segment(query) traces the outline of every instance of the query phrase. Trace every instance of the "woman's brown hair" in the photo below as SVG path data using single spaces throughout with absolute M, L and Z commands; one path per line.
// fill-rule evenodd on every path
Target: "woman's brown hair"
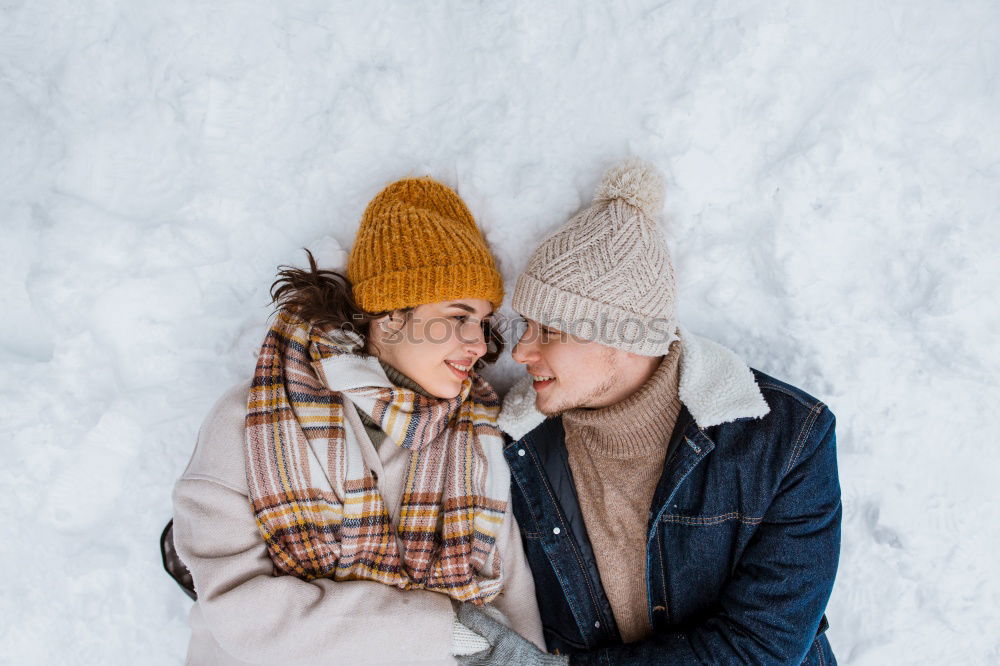
M 287 266 L 279 266 L 277 278 L 271 286 L 270 293 L 275 310 L 286 309 L 295 312 L 298 316 L 314 325 L 343 329 L 357 334 L 363 339 L 363 352 L 370 354 L 370 328 L 373 321 L 391 313 L 387 312 L 373 313 L 363 310 L 354 299 L 352 285 L 346 276 L 336 271 L 318 268 L 313 254 L 306 248 L 309 265 L 308 270 Z M 491 320 L 485 320 L 482 325 L 488 352 L 476 362 L 477 369 L 495 362 L 503 352 L 505 343 L 498 324 Z M 408 317 L 414 308 L 396 310 Z

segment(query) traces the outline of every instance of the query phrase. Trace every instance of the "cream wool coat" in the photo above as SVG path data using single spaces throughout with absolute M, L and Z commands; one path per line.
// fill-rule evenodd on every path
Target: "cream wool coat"
M 220 666 L 259 663 L 316 664 L 362 663 L 455 664 L 451 651 L 455 615 L 451 600 L 444 594 L 422 590 L 402 590 L 372 581 L 303 580 L 276 574 L 249 504 L 245 467 L 244 421 L 249 382 L 230 389 L 213 408 L 202 426 L 191 461 L 174 488 L 174 539 L 177 552 L 190 569 L 198 595 L 189 618 L 192 631 L 187 664 Z M 498 539 L 505 580 L 504 591 L 493 604 L 514 630 L 544 649 L 544 642 L 533 584 L 514 517 L 509 509 Z M 379 487 L 396 523 L 408 455 L 400 447 L 383 445 L 375 451 L 353 406 L 344 410 L 348 423 L 370 449 L 364 453 L 378 475 Z

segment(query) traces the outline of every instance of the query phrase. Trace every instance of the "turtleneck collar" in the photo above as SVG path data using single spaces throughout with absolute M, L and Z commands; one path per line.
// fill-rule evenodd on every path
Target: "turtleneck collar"
M 387 377 L 391 383 L 398 387 L 411 390 L 425 397 L 434 397 L 423 389 L 419 384 L 384 361 L 379 360 L 379 363 L 385 372 Z
M 562 417 L 568 438 L 585 446 L 597 455 L 615 458 L 641 457 L 666 446 L 681 409 L 681 403 L 678 396 L 680 341 L 675 341 L 650 378 L 635 392 L 624 400 L 606 407 L 593 409 L 579 408 L 565 412 Z

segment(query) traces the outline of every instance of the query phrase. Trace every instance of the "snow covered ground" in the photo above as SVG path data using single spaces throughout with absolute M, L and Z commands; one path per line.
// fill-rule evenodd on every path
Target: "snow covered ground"
M 1 0 L 0 5 L 0 443 L 0 514 L 6 518 L 0 554 L 0 663 L 177 664 L 186 652 L 188 601 L 160 569 L 156 540 L 171 511 L 170 488 L 186 464 L 201 418 L 225 387 L 248 376 L 264 329 L 268 288 L 278 264 L 301 261 L 301 246 L 319 247 L 332 261 L 349 245 L 365 202 L 389 180 L 429 173 L 456 187 L 478 217 L 512 281 L 536 243 L 587 201 L 603 169 L 622 156 L 637 154 L 660 164 L 669 180 L 665 226 L 678 268 L 682 318 L 690 329 L 732 346 L 755 366 L 824 398 L 838 416 L 845 527 L 841 570 L 828 612 L 832 646 L 846 664 L 967 664 L 1000 662 L 996 427 L 985 424 L 998 403 L 1000 245 L 1000 8 L 995 2 L 824 1 L 553 3 L 537 2 L 331 3 L 326 0 L 262 3 L 137 0 Z M 509 360 L 494 376 L 506 387 L 516 372 Z

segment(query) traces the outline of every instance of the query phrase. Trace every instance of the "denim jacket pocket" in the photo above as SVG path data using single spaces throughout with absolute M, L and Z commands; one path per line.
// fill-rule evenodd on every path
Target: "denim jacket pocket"
M 667 513 L 661 515 L 658 524 L 658 549 L 652 553 L 651 570 L 655 597 L 661 595 L 670 619 L 697 617 L 710 612 L 715 599 L 719 596 L 747 544 L 764 518 L 758 516 L 746 515 L 736 510 L 702 515 Z

